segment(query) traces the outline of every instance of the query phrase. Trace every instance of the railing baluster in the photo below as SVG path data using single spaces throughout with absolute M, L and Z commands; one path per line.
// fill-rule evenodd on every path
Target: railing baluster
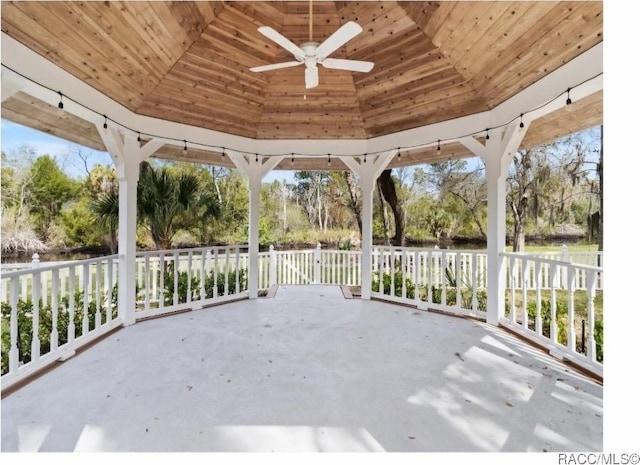
M 224 275 L 224 295 L 227 296 L 230 294 L 229 289 L 229 285 L 230 263 L 230 254 L 229 247 L 225 247 L 225 252 Z
M 179 301 L 179 275 L 180 271 L 179 269 L 180 263 L 179 259 L 179 255 L 176 251 L 173 255 L 173 304 L 174 306 L 178 305 Z
M 587 322 L 588 328 L 587 355 L 592 362 L 597 362 L 597 355 L 595 335 L 595 317 L 594 302 L 596 291 L 596 272 L 589 269 L 587 276 Z
M 237 295 L 240 291 L 240 273 L 239 275 L 240 269 L 239 263 L 240 257 L 240 252 L 239 247 L 236 247 L 235 262 L 235 292 Z
M 58 318 L 59 296 L 59 269 L 56 268 L 52 270 L 51 297 L 51 303 L 52 325 L 50 340 L 50 350 L 52 351 L 56 350 L 59 344 Z
M 90 296 L 88 292 L 83 288 L 83 307 L 82 330 L 82 337 L 89 333 L 89 300 Z M 88 285 L 89 280 L 89 266 L 85 263 L 82 267 L 82 284 Z
M 190 249 L 187 256 L 187 291 L 186 302 L 191 303 L 192 301 L 192 278 L 193 268 L 192 270 L 193 264 L 193 253 Z
M 109 258 L 107 264 L 107 280 L 106 313 L 106 324 L 110 323 L 112 319 L 113 308 L 112 307 L 113 289 L 114 281 L 113 266 L 114 260 L 111 258 Z M 148 266 L 147 269 L 147 278 L 148 280 Z
M 40 309 L 40 271 L 34 270 L 32 285 L 32 334 L 31 357 L 31 362 L 37 361 L 40 357 L 40 342 L 39 331 Z
M 471 255 L 471 279 L 472 301 L 472 310 L 477 313 L 479 304 L 478 301 L 478 255 L 475 251 Z
M 518 272 L 517 271 L 516 263 L 520 264 L 520 260 L 513 256 L 509 256 L 510 268 L 510 280 L 511 284 L 510 295 L 511 296 L 510 303 L 510 312 L 511 320 L 513 324 L 517 324 L 517 313 L 515 300 L 516 290 L 517 282 L 516 284 L 517 276 Z
M 575 288 L 575 274 L 573 266 L 564 266 L 564 269 L 567 273 L 568 302 L 568 349 L 574 354 L 576 350 L 576 337 L 574 320 L 575 314 L 574 300 Z
M 18 345 L 18 310 L 19 292 L 20 276 L 11 277 L 10 302 L 11 309 L 10 320 L 10 339 L 9 362 L 9 373 L 13 373 L 17 372 L 19 365 L 19 357 L 20 353 Z
M 70 346 L 74 346 L 75 336 L 75 281 L 76 267 L 72 265 L 69 269 L 69 278 L 68 282 L 69 288 L 68 300 L 69 304 L 68 309 L 68 317 L 67 340 Z
M 456 307 L 461 309 L 461 296 L 463 280 L 462 271 L 462 256 L 460 252 L 456 252 L 454 256 L 455 269 L 456 297 Z
M 535 275 L 536 297 L 536 309 L 535 330 L 538 335 L 542 335 L 542 322 L 541 309 L 542 305 L 541 292 L 541 270 L 540 259 L 535 259 L 534 265 Z
M 101 287 L 102 273 L 102 263 L 98 261 L 95 264 L 96 271 L 95 282 L 95 299 L 96 305 L 94 325 L 94 329 L 99 329 L 102 324 L 102 315 L 101 311 L 102 303 L 102 291 Z
M 522 300 L 523 322 L 523 327 L 528 330 L 528 298 L 527 291 L 528 293 L 529 273 L 529 261 L 526 257 L 523 259 L 523 263 L 522 294 Z
M 201 276 L 200 287 L 200 298 L 203 302 L 206 298 L 205 282 L 207 277 L 205 269 L 206 265 L 206 255 L 209 251 L 200 250 L 200 272 Z
M 550 271 L 550 283 L 552 283 L 550 293 L 550 336 L 551 342 L 555 344 L 558 343 L 558 335 L 557 312 L 556 287 L 555 283 L 557 282 L 558 272 L 558 263 L 552 263 Z
M 144 257 L 144 263 L 143 267 L 144 273 L 144 296 L 145 294 L 144 303 L 144 310 L 149 310 L 150 308 L 151 294 L 150 296 L 151 288 L 151 284 L 154 280 L 154 275 L 153 271 L 150 267 L 150 257 L 147 253 Z

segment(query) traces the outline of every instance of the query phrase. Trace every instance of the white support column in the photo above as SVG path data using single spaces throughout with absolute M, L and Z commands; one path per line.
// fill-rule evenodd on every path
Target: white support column
M 234 164 L 243 174 L 248 179 L 250 204 L 249 205 L 249 259 L 248 284 L 249 298 L 254 299 L 258 298 L 259 276 L 259 232 L 260 202 L 260 193 L 263 177 L 271 171 L 284 157 L 280 156 L 266 157 L 256 155 L 250 156 L 232 151 L 228 149 L 227 154 Z
M 137 214 L 137 187 L 140 169 L 140 163 L 164 145 L 164 143 L 156 139 L 151 140 L 141 147 L 133 134 L 128 134 L 124 137 L 114 128 L 104 129 L 101 122 L 96 126 L 115 165 L 117 178 L 119 183 L 119 216 L 118 239 L 118 253 L 120 257 L 120 267 L 118 277 L 118 313 L 121 317 L 125 326 L 135 324 L 136 288 L 136 236 Z
M 377 179 L 393 158 L 397 154 L 397 150 L 385 152 L 379 155 L 364 156 L 357 159 L 350 157 L 339 157 L 345 165 L 349 167 L 359 178 L 362 194 L 362 200 L 363 204 L 362 213 L 362 234 L 361 249 L 362 253 L 361 270 L 361 299 L 370 300 L 371 296 L 372 272 L 372 244 L 373 240 L 372 236 L 373 224 L 372 218 L 373 214 L 373 193 Z
M 506 180 L 510 163 L 525 134 L 530 122 L 524 119 L 524 128 L 519 128 L 519 121 L 511 124 L 500 134 L 495 130 L 485 145 L 472 138 L 463 139 L 459 141 L 483 159 L 486 169 L 487 193 L 487 323 L 497 325 L 504 316 L 505 308 L 505 275 L 506 269 L 504 261 L 501 256 L 505 249 L 506 243 Z

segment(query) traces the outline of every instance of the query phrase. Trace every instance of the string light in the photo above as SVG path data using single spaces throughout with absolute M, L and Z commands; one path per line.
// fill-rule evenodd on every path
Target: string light
M 258 155 L 256 152 L 255 157 L 255 161 L 257 164 L 258 160 Z
M 63 95 L 62 92 L 59 92 L 60 98 L 60 100 L 58 104 L 58 112 L 60 115 L 64 113 L 64 104 L 62 99 Z
M 328 165 L 331 165 L 331 155 L 329 152 L 328 157 Z
M 555 98 L 548 101 L 519 115 L 520 119 L 519 127 L 524 130 L 523 116 L 541 109 L 553 103 L 558 98 L 566 93 L 566 104 L 571 106 L 572 100 L 570 96 L 570 91 L 574 88 L 582 85 L 601 77 L 603 73 L 601 72 L 571 87 L 569 87 Z M 60 96 L 60 100 L 58 104 L 58 110 L 61 114 L 64 109 L 63 95 L 61 91 L 58 91 L 38 82 L 3 64 L 2 67 L 8 69 L 24 79 L 52 92 L 54 92 Z M 415 145 L 403 147 L 398 147 L 397 157 L 400 158 L 402 149 L 409 151 L 421 147 L 428 145 L 433 142 L 425 142 Z M 95 114 L 100 115 L 100 113 L 84 104 L 64 94 L 64 97 L 79 106 Z M 138 134 L 139 142 L 142 134 L 137 130 L 112 120 L 115 123 L 121 128 Z M 165 137 L 153 134 L 144 133 L 151 138 L 156 138 L 178 142 L 179 139 L 169 137 Z M 462 138 L 481 134 L 481 131 L 456 136 L 445 141 L 462 139 Z M 501 125 L 496 126 L 491 129 L 497 129 L 505 127 L 515 121 L 518 117 L 516 117 Z M 200 146 L 207 148 L 220 150 L 219 146 L 210 145 L 201 143 Z M 103 116 L 104 119 L 103 128 L 107 130 L 109 119 L 105 113 Z M 486 141 L 490 139 L 489 132 L 491 128 L 487 128 L 485 136 Z M 291 152 L 291 163 L 293 166 L 295 153 Z M 367 154 L 363 154 L 362 162 L 366 163 Z M 222 147 L 222 157 L 226 156 L 226 149 Z M 249 156 L 251 152 L 245 152 L 241 150 L 236 150 Z M 442 141 L 438 138 L 438 147 Z M 184 140 L 186 152 L 186 140 Z
M 437 149 L 437 153 L 440 154 L 441 152 L 441 142 L 439 138 L 438 140 Z
M 187 155 L 188 151 L 187 146 L 187 142 L 185 139 L 184 142 L 183 155 Z

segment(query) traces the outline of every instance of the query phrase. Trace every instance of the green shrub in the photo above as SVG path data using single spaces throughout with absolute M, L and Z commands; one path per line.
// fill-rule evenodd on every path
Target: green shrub
M 214 288 L 217 296 L 223 296 L 225 293 L 225 272 L 219 271 L 211 270 L 205 280 L 205 289 L 207 298 L 214 298 Z M 228 284 L 228 294 L 231 295 L 245 291 L 248 287 L 247 278 L 247 270 L 244 268 L 237 270 L 229 270 L 227 274 Z M 239 285 L 239 289 L 236 290 L 236 275 Z
M 396 270 L 393 275 L 394 283 L 394 290 L 393 295 L 397 297 L 402 297 L 402 283 L 403 275 L 402 271 Z M 383 294 L 387 295 L 391 295 L 391 273 L 385 272 L 382 277 L 383 289 L 384 289 Z M 406 278 L 405 284 L 406 290 L 406 299 L 412 299 L 415 297 L 415 285 L 410 278 Z M 372 289 L 373 292 L 380 292 L 380 274 L 379 272 L 373 276 Z
M 557 299 L 556 304 L 556 316 L 557 334 L 558 344 L 567 345 L 568 337 L 568 305 L 566 299 Z M 550 300 L 542 299 L 540 312 L 542 321 L 542 334 L 546 337 L 550 337 L 551 319 L 551 305 Z M 527 305 L 528 328 L 535 331 L 536 305 L 536 301 L 530 301 Z
M 18 359 L 23 363 L 29 363 L 32 358 L 31 348 L 33 337 L 33 313 L 34 309 L 33 302 L 29 300 L 19 300 L 17 306 L 17 337 Z M 53 328 L 53 310 L 50 304 L 44 305 L 40 298 L 38 308 L 39 323 L 38 332 L 40 343 L 40 356 L 51 351 L 51 335 Z M 1 304 L 2 332 L 1 340 L 2 350 L 2 359 L 1 364 L 2 374 L 8 373 L 9 365 L 8 353 L 11 348 L 10 329 L 11 305 L 5 302 Z M 57 317 L 58 346 L 68 343 L 68 335 L 70 300 L 68 296 L 64 296 L 59 301 Z M 73 298 L 74 307 L 73 318 L 73 325 L 76 337 L 83 335 L 84 304 L 84 291 L 76 291 Z M 100 310 L 100 325 L 106 321 L 106 308 L 103 302 L 98 303 L 94 300 L 89 300 L 87 307 L 88 330 L 93 330 L 96 326 L 97 311 Z M 112 308 L 112 318 L 117 317 L 117 309 L 115 304 Z
M 191 276 L 190 289 L 189 286 L 189 272 L 185 271 L 178 272 L 178 285 L 177 289 L 178 293 L 178 304 L 185 303 L 187 302 L 187 297 L 190 291 L 190 301 L 199 300 L 200 296 L 200 279 L 196 276 Z M 170 306 L 174 304 L 174 295 L 175 277 L 176 271 L 173 263 L 169 263 L 164 274 L 164 306 Z
M 604 354 L 603 343 L 604 345 L 603 336 L 604 338 L 603 319 L 596 319 L 594 326 L 594 337 L 596 344 L 596 358 L 598 362 L 603 363 Z

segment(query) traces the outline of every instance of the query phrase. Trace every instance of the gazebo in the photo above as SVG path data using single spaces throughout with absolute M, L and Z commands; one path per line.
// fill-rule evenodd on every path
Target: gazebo
M 2 118 L 111 154 L 118 175 L 120 198 L 118 309 L 125 327 L 135 324 L 136 192 L 140 163 L 150 157 L 217 165 L 239 169 L 246 177 L 250 188 L 248 298 L 257 300 L 259 285 L 259 192 L 263 177 L 272 170 L 351 170 L 359 177 L 362 194 L 362 300 L 371 300 L 373 191 L 377 177 L 386 169 L 477 156 L 485 163 L 488 190 L 487 295 L 486 323 L 496 326 L 505 316 L 505 279 L 504 274 L 506 174 L 514 153 L 603 123 L 603 1 L 459 2 L 52 2 L 2 2 Z M 297 47 L 306 42 L 321 44 L 350 21 L 361 27 L 330 51 L 330 59 L 373 62 L 373 68 L 366 72 L 337 69 L 328 61 L 309 65 L 273 39 L 273 30 Z M 250 69 L 295 60 L 300 64 L 259 72 Z M 317 73 L 317 86 L 308 81 L 309 68 Z

